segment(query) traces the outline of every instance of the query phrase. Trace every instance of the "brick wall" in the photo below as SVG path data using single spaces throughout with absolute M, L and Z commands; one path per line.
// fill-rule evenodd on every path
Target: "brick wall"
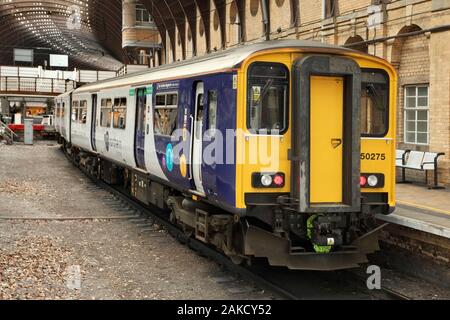
M 322 18 L 322 0 L 311 0 L 307 1 L 300 1 L 299 5 L 300 9 L 300 24 L 306 25 L 316 21 L 320 21 Z
M 370 5 L 371 5 L 373 1 L 371 0 L 338 0 L 337 5 L 338 3 L 338 14 L 342 15 L 351 12 L 365 8 Z
M 431 34 L 430 41 L 430 55 L 431 59 L 430 72 L 430 102 L 431 106 L 430 113 L 430 149 L 436 151 L 445 152 L 446 154 L 441 163 L 441 171 L 440 169 L 441 182 L 450 185 L 450 58 L 450 31 L 439 33 Z
M 410 85 L 424 84 L 428 85 L 430 82 L 430 67 L 429 44 L 429 38 L 425 35 L 420 35 L 416 36 L 406 38 L 406 40 L 399 44 L 400 55 L 398 71 L 399 79 L 398 106 L 398 141 L 401 148 L 414 150 L 427 151 L 429 149 L 422 146 L 409 145 L 405 143 L 404 130 L 404 107 L 405 103 L 404 94 L 405 86 Z
M 271 39 L 286 38 L 295 38 L 322 41 L 332 44 L 343 45 L 354 38 L 366 40 L 389 38 L 366 46 L 367 51 L 393 63 L 399 70 L 398 130 L 400 147 L 425 151 L 444 152 L 448 155 L 441 161 L 440 182 L 450 185 L 450 58 L 450 31 L 436 33 L 429 32 L 407 37 L 396 37 L 402 34 L 429 29 L 437 26 L 448 25 L 450 21 L 450 1 L 432 0 L 383 1 L 382 23 L 375 28 L 368 28 L 369 17 L 367 7 L 376 2 L 372 0 L 337 0 L 337 16 L 323 21 L 323 0 L 270 0 L 271 32 Z M 430 109 L 429 113 L 430 141 L 429 146 L 409 145 L 404 144 L 404 98 L 403 89 L 405 85 L 429 83 Z M 262 10 L 260 0 L 244 0 L 243 33 L 246 40 L 252 42 L 265 40 L 262 19 Z M 237 45 L 237 28 L 230 22 L 231 1 L 226 1 L 226 45 L 230 47 Z M 211 48 L 220 47 L 221 42 L 220 33 L 215 29 L 214 18 L 215 12 L 214 1 L 210 0 L 212 10 L 210 24 L 204 27 L 211 29 Z M 197 55 L 206 54 L 206 40 L 197 27 Z M 292 4 L 298 1 L 298 21 L 293 20 Z M 424 179 L 419 173 L 417 180 Z M 197 8 L 197 17 L 201 16 Z

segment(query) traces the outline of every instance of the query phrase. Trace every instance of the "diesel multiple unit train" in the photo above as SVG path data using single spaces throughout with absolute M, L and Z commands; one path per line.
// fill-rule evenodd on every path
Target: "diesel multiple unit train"
M 167 212 L 167 220 L 179 227 L 188 236 L 204 242 L 225 254 L 236 263 L 244 263 L 256 258 L 266 258 L 270 265 L 300 270 L 335 270 L 355 267 L 367 261 L 367 255 L 378 250 L 378 228 L 375 215 L 392 213 L 395 207 L 396 90 L 398 81 L 395 69 L 384 60 L 356 51 L 311 41 L 287 40 L 253 44 L 84 86 L 56 98 L 56 124 L 64 150 L 82 169 L 109 184 L 119 187 L 133 197 L 146 205 L 155 206 Z

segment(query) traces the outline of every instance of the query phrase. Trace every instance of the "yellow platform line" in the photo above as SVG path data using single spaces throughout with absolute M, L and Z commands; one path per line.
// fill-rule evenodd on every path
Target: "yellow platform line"
M 450 217 L 450 211 L 436 208 L 423 205 L 421 205 L 404 201 L 400 200 L 396 200 L 398 204 L 402 204 L 408 206 L 417 208 L 434 212 L 443 213 L 441 214 L 449 215 Z

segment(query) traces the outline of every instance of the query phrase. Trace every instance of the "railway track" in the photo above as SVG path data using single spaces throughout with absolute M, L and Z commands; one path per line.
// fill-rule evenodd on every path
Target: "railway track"
M 118 201 L 110 202 L 114 206 L 127 205 L 140 214 L 132 219 L 134 221 L 147 231 L 152 224 L 164 229 L 172 236 L 199 254 L 211 259 L 223 267 L 233 279 L 237 277 L 254 284 L 256 287 L 272 294 L 273 299 L 302 300 L 320 299 L 342 300 L 346 299 L 355 300 L 410 300 L 406 296 L 383 286 L 381 290 L 371 291 L 366 288 L 366 280 L 358 274 L 349 271 L 328 273 L 292 271 L 285 268 L 272 268 L 262 261 L 251 266 L 240 266 L 235 264 L 229 259 L 218 251 L 195 239 L 186 237 L 184 233 L 166 219 L 166 214 L 159 208 L 147 206 L 132 198 L 122 191 L 107 184 L 90 175 L 80 168 L 70 157 L 65 154 L 69 161 L 86 175 L 94 185 L 110 193 Z M 151 231 L 156 231 L 151 227 Z

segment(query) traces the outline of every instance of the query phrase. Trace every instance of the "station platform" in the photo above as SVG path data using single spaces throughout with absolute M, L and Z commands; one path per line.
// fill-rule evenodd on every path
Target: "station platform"
M 54 137 L 56 136 L 56 129 L 54 126 L 39 124 L 34 124 L 33 127 L 34 135 L 36 139 L 42 139 Z M 24 135 L 24 128 L 25 128 L 24 124 L 14 125 L 16 124 L 11 124 L 7 126 L 22 140 Z
M 450 190 L 429 190 L 424 186 L 409 184 L 397 184 L 397 200 L 396 211 L 392 214 L 388 216 L 380 215 L 377 218 L 382 221 L 406 227 L 445 238 L 450 239 Z

